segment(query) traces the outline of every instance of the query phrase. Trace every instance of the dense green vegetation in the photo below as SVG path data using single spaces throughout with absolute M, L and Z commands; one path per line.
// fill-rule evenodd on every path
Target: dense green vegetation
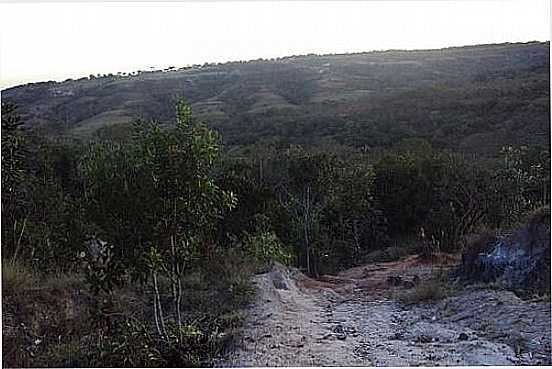
M 240 319 L 236 311 L 253 295 L 248 276 L 255 270 L 262 271 L 274 260 L 300 267 L 312 277 L 365 263 L 374 252 L 389 250 L 403 238 L 416 238 L 417 253 L 457 252 L 470 232 L 512 225 L 528 212 L 549 201 L 550 160 L 548 147 L 506 147 L 502 153 L 504 160 L 493 164 L 466 161 L 461 155 L 435 149 L 426 141 L 408 139 L 375 159 L 361 150 L 353 152 L 334 146 L 309 150 L 297 145 L 267 144 L 247 154 L 220 156 L 220 136 L 193 118 L 189 105 L 178 103 L 175 128 L 163 130 L 158 122 L 136 121 L 132 136 L 123 141 L 95 140 L 85 146 L 43 139 L 21 129 L 20 119 L 13 104 L 2 105 L 2 227 L 3 285 L 9 308 L 29 304 L 25 290 L 41 284 L 42 294 L 72 301 L 72 297 L 63 295 L 69 282 L 86 292 L 91 300 L 85 306 L 90 324 L 75 332 L 69 323 L 55 332 L 64 340 L 43 333 L 44 346 L 25 351 L 25 338 L 39 332 L 15 334 L 17 340 L 5 340 L 4 349 L 14 354 L 6 357 L 13 365 L 106 365 L 137 366 L 208 365 L 224 348 Z M 130 313 L 131 307 L 120 296 L 129 295 L 139 302 L 139 313 Z M 102 344 L 90 345 L 91 337 Z
M 296 58 L 215 66 L 173 72 L 118 76 L 24 86 L 5 93 L 22 107 L 2 102 L 2 274 L 5 321 L 4 360 L 11 366 L 211 366 L 229 345 L 240 322 L 240 309 L 252 299 L 251 273 L 267 270 L 274 261 L 292 265 L 315 277 L 372 261 L 394 260 L 404 253 L 460 252 L 470 234 L 512 226 L 530 212 L 550 202 L 550 184 L 548 44 L 499 45 L 416 52 L 392 52 Z M 142 110 L 143 119 L 112 125 L 108 111 L 116 108 L 130 119 L 131 111 Z M 185 91 L 201 117 L 210 117 L 209 127 L 193 115 L 191 105 L 168 97 L 176 90 Z M 224 109 L 205 113 L 205 103 L 214 96 L 223 101 Z M 361 95 L 367 79 L 375 92 Z M 73 134 L 87 132 L 84 143 Z M 44 320 L 37 312 L 43 310 L 52 317 Z M 474 60 L 486 61 L 467 67 Z

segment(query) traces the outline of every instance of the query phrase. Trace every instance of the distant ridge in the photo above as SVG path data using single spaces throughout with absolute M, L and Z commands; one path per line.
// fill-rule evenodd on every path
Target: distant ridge
M 549 82 L 549 42 L 527 42 L 451 47 L 432 50 L 387 50 L 345 54 L 305 55 L 244 62 L 230 62 L 134 73 L 130 75 L 111 75 L 58 82 L 39 82 L 9 88 L 2 91 L 2 99 L 13 101 L 19 106 L 28 127 L 49 136 L 64 136 L 88 139 L 97 135 L 124 136 L 129 122 L 139 117 L 147 119 L 157 117 L 167 122 L 172 121 L 174 100 L 181 96 L 192 103 L 195 114 L 222 132 L 226 145 L 247 145 L 262 139 L 273 139 L 302 144 L 310 144 L 330 139 L 342 144 L 366 147 L 388 146 L 405 137 L 424 137 L 443 147 L 471 153 L 490 155 L 503 144 L 548 144 L 550 115 Z

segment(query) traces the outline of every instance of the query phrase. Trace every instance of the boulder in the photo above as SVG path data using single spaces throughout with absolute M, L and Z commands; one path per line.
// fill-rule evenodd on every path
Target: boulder
M 543 208 L 532 217 L 525 225 L 514 230 L 510 234 L 484 236 L 472 244 L 462 256 L 462 264 L 454 274 L 464 280 L 482 282 L 501 282 L 508 288 L 542 292 L 550 290 L 550 255 L 551 251 L 550 232 L 550 208 Z

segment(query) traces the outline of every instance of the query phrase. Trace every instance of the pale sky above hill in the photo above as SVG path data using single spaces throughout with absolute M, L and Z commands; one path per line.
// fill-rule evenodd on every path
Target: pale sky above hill
M 337 53 L 392 49 L 436 48 L 487 43 L 541 41 L 550 40 L 550 0 L 388 1 L 346 1 L 304 2 L 286 1 L 131 3 L 0 3 L 0 88 L 30 82 L 82 77 L 91 74 L 125 72 L 209 62 L 221 62 L 313 53 Z

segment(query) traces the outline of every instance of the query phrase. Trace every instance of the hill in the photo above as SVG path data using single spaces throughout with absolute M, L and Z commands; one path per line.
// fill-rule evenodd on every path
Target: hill
M 28 126 L 52 136 L 64 135 L 87 139 L 95 134 L 124 135 L 129 122 L 139 117 L 147 119 L 158 116 L 164 121 L 172 121 L 174 101 L 180 96 L 192 103 L 194 113 L 222 133 L 226 146 L 247 145 L 264 138 L 302 144 L 309 144 L 331 139 L 346 145 L 369 148 L 387 146 L 407 137 L 420 137 L 430 139 L 436 146 L 485 156 L 494 154 L 500 146 L 507 144 L 549 144 L 550 104 L 549 43 L 532 42 L 521 44 L 484 45 L 431 50 L 407 51 L 389 51 L 336 55 L 313 55 L 199 66 L 177 69 L 71 80 L 28 84 L 3 90 L 1 98 L 16 102 Z

